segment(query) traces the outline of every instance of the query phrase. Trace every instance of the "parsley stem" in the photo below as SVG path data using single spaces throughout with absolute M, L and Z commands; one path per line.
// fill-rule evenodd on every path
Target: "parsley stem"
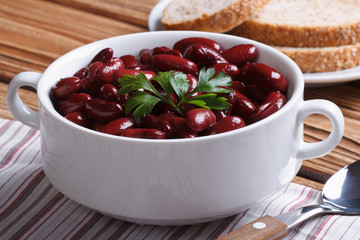
M 180 114 L 180 116 L 184 117 L 184 115 L 181 111 L 179 107 L 183 101 L 183 100 L 182 98 L 178 104 L 176 104 L 172 101 L 171 96 L 168 98 L 168 102 L 167 103 L 171 105 L 174 109 L 174 110 Z
M 176 105 L 174 109 L 183 117 L 184 117 L 184 115 L 181 111 Z

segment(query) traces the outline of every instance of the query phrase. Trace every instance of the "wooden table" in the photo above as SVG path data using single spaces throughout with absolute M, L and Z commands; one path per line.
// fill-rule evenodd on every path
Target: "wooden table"
M 16 74 L 26 70 L 43 72 L 50 63 L 63 54 L 75 48 L 93 41 L 113 36 L 131 33 L 148 31 L 147 26 L 148 15 L 153 7 L 158 1 L 154 0 L 57 0 L 50 1 L 19 0 L 0 0 L 0 118 L 14 119 L 7 107 L 5 98 L 7 85 Z M 338 105 L 343 112 L 345 119 L 345 132 L 342 141 L 331 153 L 323 157 L 304 161 L 303 165 L 294 182 L 320 189 L 328 178 L 339 169 L 360 158 L 360 80 L 345 84 L 318 88 L 305 88 L 305 99 L 327 99 Z M 319 141 L 327 137 L 331 129 L 331 122 L 326 118 L 319 115 L 312 115 L 305 120 L 305 140 L 309 142 Z M 25 103 L 37 111 L 37 100 L 36 93 L 28 89 L 21 89 L 20 95 Z

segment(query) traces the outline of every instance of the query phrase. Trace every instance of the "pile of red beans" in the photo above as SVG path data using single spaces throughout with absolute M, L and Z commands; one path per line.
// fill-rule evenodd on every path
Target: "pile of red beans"
M 87 66 L 78 70 L 73 76 L 60 79 L 53 87 L 51 91 L 51 97 L 56 110 L 67 119 L 81 126 L 105 133 L 122 136 L 140 138 L 158 139 L 173 138 L 189 138 L 217 134 L 237 129 L 261 120 L 279 110 L 286 102 L 287 81 L 278 71 L 265 64 L 255 62 L 258 52 L 257 48 L 250 44 L 237 45 L 225 50 L 220 44 L 210 39 L 202 38 L 185 38 L 176 42 L 172 48 L 161 46 L 150 49 L 141 49 L 137 56 L 131 55 L 126 55 L 115 57 L 111 48 L 106 48 L 100 51 L 90 62 Z M 161 102 L 157 104 L 150 114 L 139 119 L 134 119 L 131 114 L 125 115 L 124 104 L 132 94 L 118 95 L 119 86 L 118 79 L 126 75 L 134 76 L 143 72 L 150 81 L 158 73 L 172 70 L 184 72 L 189 80 L 190 90 L 195 88 L 200 68 L 215 68 L 215 73 L 224 72 L 233 79 L 231 87 L 232 93 L 219 95 L 226 98 L 231 105 L 227 110 L 210 110 L 199 108 L 189 104 L 183 104 L 180 108 L 184 116 L 177 114 L 170 105 Z M 171 96 L 176 103 L 176 95 Z

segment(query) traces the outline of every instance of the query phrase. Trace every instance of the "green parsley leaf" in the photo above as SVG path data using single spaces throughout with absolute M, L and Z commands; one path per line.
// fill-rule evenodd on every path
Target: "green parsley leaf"
M 143 88 L 142 87 L 142 83 L 140 82 L 134 81 L 135 77 L 129 75 L 125 75 L 124 77 L 118 80 L 120 84 L 122 87 L 119 89 L 118 94 L 125 94 L 135 90 Z
M 171 85 L 170 80 L 173 76 L 174 75 L 174 71 L 170 71 L 168 72 L 158 72 L 157 75 L 152 78 L 152 81 L 155 81 L 159 83 L 160 85 L 165 91 L 168 96 L 170 96 L 173 90 Z
M 188 80 L 186 74 L 179 72 L 178 72 L 171 78 L 170 79 L 170 83 L 173 89 L 177 95 L 180 99 L 184 98 L 185 95 L 188 91 L 190 87 L 189 81 Z
M 129 98 L 129 99 L 125 104 L 125 112 L 126 116 L 132 109 L 136 108 L 133 114 L 134 118 L 136 119 L 140 118 L 149 114 L 157 103 L 161 101 L 161 99 L 157 97 L 141 91 L 139 91 Z
M 124 78 L 121 78 L 117 81 L 119 81 L 121 87 L 119 90 L 119 94 L 123 94 L 128 93 L 135 90 L 144 89 L 149 91 L 160 97 L 162 96 L 154 87 L 144 73 L 140 73 L 134 77 L 129 75 L 125 75 Z
M 209 109 L 210 111 L 210 109 L 207 105 L 205 101 L 201 100 L 191 100 L 186 102 L 189 103 L 193 105 L 197 106 L 201 108 Z
M 188 103 L 196 105 L 205 108 L 202 106 L 197 104 L 199 100 L 200 101 L 204 102 L 208 109 L 213 109 L 222 110 L 227 109 L 232 105 L 225 100 L 228 100 L 224 97 L 217 97 L 217 95 L 212 93 L 208 93 L 210 94 L 205 94 L 194 97 L 186 101 Z
M 219 93 L 231 93 L 232 91 L 223 87 L 227 86 L 231 86 L 232 82 L 231 77 L 227 76 L 226 74 L 222 72 L 217 75 L 213 77 L 215 73 L 215 69 L 211 68 L 207 69 L 207 70 L 203 68 L 200 72 L 197 86 L 195 88 L 190 94 L 191 95 L 194 93 L 198 92 Z

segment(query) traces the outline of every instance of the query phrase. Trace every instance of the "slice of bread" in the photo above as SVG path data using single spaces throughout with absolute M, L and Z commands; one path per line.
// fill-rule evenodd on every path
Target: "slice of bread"
M 270 0 L 191 0 L 173 0 L 165 8 L 162 14 L 162 23 L 167 30 L 193 30 L 215 32 L 226 32 L 250 18 L 250 16 L 254 14 Z
M 360 65 L 360 43 L 350 45 L 346 45 L 334 47 L 307 48 L 289 47 L 280 47 L 274 46 L 274 47 L 288 56 L 297 64 L 302 71 L 307 73 L 312 72 L 323 72 L 336 71 L 355 67 Z
M 294 47 L 321 47 L 336 46 L 354 44 L 360 41 L 360 0 L 272 0 L 248 20 L 229 33 L 256 40 L 271 45 Z

